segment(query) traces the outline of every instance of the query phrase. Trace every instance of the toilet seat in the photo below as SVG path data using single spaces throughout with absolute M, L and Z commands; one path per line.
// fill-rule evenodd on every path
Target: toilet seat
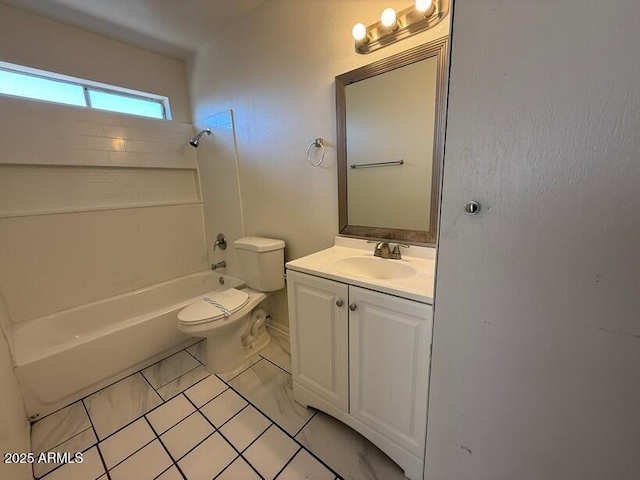
M 222 291 L 215 291 L 204 295 L 178 313 L 178 318 L 181 324 L 188 325 L 196 325 L 204 323 L 212 322 L 230 317 L 234 313 L 239 310 L 249 302 L 249 292 L 243 291 L 232 288 Z

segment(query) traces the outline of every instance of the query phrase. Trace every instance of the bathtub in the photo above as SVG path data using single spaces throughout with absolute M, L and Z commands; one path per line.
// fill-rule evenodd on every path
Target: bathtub
M 158 360 L 199 340 L 182 334 L 177 328 L 177 314 L 185 306 L 199 296 L 211 291 L 245 286 L 242 280 L 209 271 L 203 271 L 159 284 L 20 323 L 13 328 L 14 351 L 17 376 L 22 388 L 27 414 L 32 418 L 50 413 L 101 388 L 153 363 Z

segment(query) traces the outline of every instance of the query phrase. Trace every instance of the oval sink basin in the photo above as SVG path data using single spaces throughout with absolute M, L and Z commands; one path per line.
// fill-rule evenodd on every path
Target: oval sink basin
M 357 257 L 346 257 L 340 258 L 331 262 L 331 266 L 342 273 L 356 276 L 364 278 L 385 280 L 409 278 L 413 276 L 418 272 L 415 268 L 399 260 L 383 259 L 375 257 L 355 256 Z

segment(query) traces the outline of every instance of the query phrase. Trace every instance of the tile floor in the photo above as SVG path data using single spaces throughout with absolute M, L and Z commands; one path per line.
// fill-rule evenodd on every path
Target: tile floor
M 305 408 L 293 401 L 288 338 L 274 334 L 269 346 L 234 372 L 222 375 L 210 375 L 204 368 L 204 343 L 200 342 L 58 411 L 32 424 L 32 450 L 36 456 L 41 452 L 83 452 L 83 463 L 52 464 L 34 464 L 34 478 L 48 480 L 205 480 L 219 479 L 234 480 L 267 479 L 292 480 L 305 479 L 388 480 L 405 479 L 401 469 L 382 452 L 356 432 L 321 412 Z

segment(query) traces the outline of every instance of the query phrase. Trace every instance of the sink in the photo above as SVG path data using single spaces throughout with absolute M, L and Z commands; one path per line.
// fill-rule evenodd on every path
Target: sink
M 417 269 L 399 260 L 381 259 L 382 258 L 364 256 L 340 257 L 329 264 L 329 265 L 344 274 L 356 276 L 364 278 L 385 280 L 409 278 L 417 274 Z

